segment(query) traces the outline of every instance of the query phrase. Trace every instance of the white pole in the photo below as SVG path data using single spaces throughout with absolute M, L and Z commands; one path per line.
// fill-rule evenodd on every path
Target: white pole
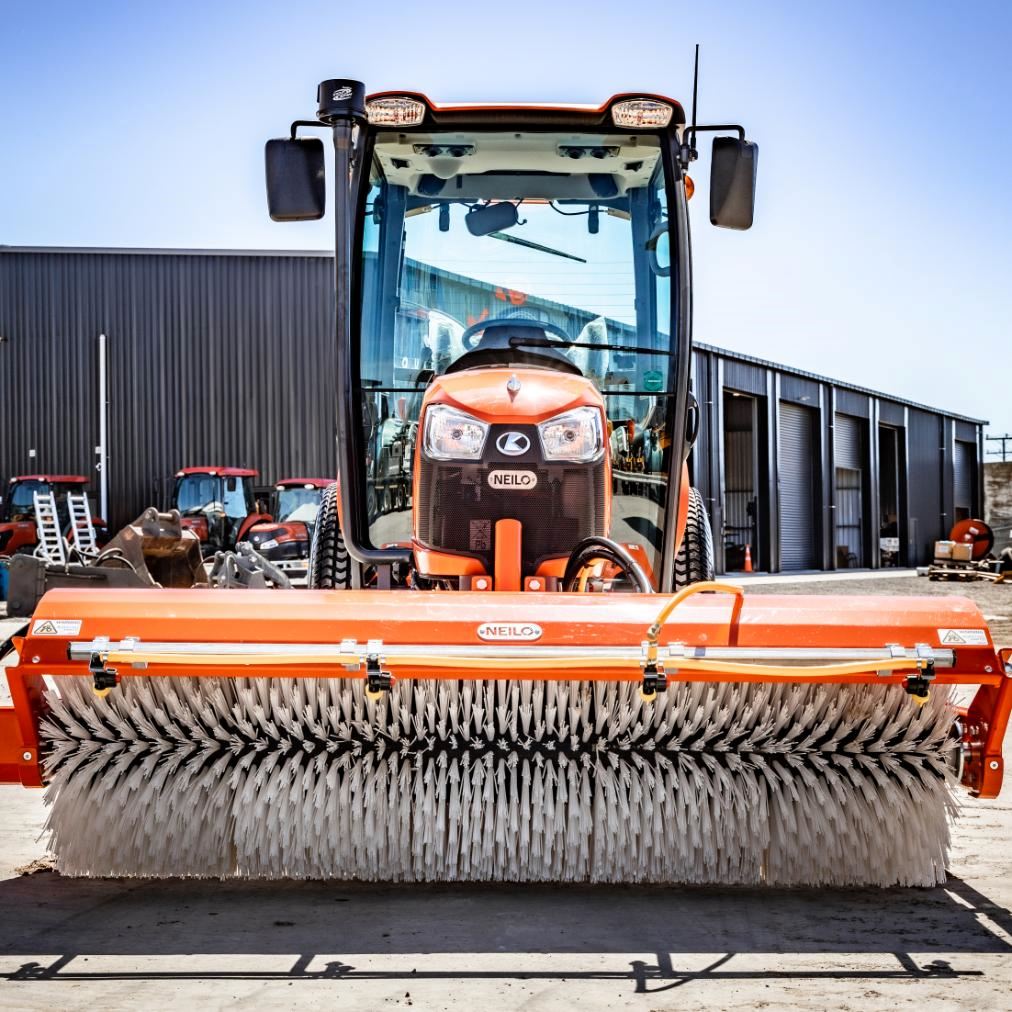
M 107 414 L 108 410 L 107 393 L 107 378 L 106 335 L 102 333 L 98 337 L 99 350 L 99 444 L 97 448 L 100 491 L 100 514 L 102 519 L 108 522 L 108 464 L 107 441 Z

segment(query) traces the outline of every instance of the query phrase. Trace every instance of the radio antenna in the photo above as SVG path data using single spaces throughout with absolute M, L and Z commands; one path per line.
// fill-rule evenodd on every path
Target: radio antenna
M 698 43 L 695 46 L 694 75 L 693 81 L 692 104 L 691 143 L 692 159 L 694 160 L 696 156 L 696 141 L 698 86 L 699 68 L 699 55 L 700 47 Z

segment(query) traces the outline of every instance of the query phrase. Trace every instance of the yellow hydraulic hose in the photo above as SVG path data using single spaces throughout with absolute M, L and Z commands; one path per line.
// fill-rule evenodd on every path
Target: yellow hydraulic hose
M 705 581 L 688 586 L 676 592 L 667 602 L 661 610 L 654 622 L 648 629 L 648 640 L 655 642 L 664 624 L 678 606 L 690 597 L 703 592 L 723 593 L 738 597 L 744 597 L 744 590 L 740 586 L 712 581 Z

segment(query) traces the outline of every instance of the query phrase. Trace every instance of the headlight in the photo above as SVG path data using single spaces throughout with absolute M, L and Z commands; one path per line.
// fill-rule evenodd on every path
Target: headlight
M 596 459 L 601 453 L 604 447 L 600 411 L 590 406 L 574 409 L 537 425 L 545 459 L 565 461 L 586 462 Z
M 426 416 L 424 445 L 427 456 L 434 459 L 447 460 L 461 459 L 474 460 L 480 459 L 490 425 L 447 405 L 433 405 L 427 409 Z

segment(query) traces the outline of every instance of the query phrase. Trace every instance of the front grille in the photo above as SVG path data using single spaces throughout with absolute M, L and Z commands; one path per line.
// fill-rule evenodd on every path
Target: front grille
M 604 459 L 592 464 L 546 463 L 541 457 L 535 427 L 513 426 L 493 426 L 486 444 L 484 459 L 478 464 L 431 460 L 422 455 L 420 465 L 420 492 L 417 503 L 419 541 L 431 549 L 470 555 L 480 559 L 488 572 L 493 572 L 495 521 L 512 518 L 522 525 L 523 574 L 530 575 L 544 558 L 567 555 L 580 540 L 593 535 L 605 535 L 606 497 Z M 504 456 L 495 448 L 498 436 L 507 431 L 519 431 L 529 435 L 532 449 L 522 456 Z M 538 481 L 532 489 L 491 487 L 488 479 L 492 472 L 534 472 Z

